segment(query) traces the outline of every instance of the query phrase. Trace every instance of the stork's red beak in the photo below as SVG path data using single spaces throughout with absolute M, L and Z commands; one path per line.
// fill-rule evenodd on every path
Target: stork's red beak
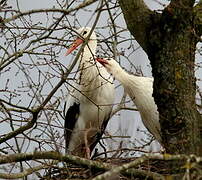
M 85 41 L 79 38 L 77 38 L 73 43 L 71 46 L 67 51 L 65 55 L 66 57 L 68 55 L 74 50 L 81 44 Z
M 104 66 L 109 63 L 108 62 L 108 61 L 102 58 L 98 58 L 100 57 L 96 58 L 97 61 Z

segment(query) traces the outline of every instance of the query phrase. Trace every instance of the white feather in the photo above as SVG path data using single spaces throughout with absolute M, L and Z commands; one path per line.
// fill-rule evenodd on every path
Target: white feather
M 107 61 L 108 62 L 103 64 L 109 73 L 110 73 L 118 80 L 119 80 L 124 87 L 126 91 L 135 104 L 139 111 L 144 125 L 149 130 L 151 134 L 153 134 L 156 139 L 161 143 L 162 142 L 160 126 L 159 119 L 159 112 L 158 114 L 157 106 L 152 95 L 153 91 L 153 78 L 145 77 L 141 77 L 128 74 L 127 72 L 123 70 L 120 66 L 115 60 L 111 58 Z

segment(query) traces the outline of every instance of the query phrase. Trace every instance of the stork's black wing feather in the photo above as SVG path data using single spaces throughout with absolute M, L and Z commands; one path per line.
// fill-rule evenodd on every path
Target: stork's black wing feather
M 80 104 L 76 103 L 75 103 L 71 106 L 70 106 L 66 114 L 65 118 L 65 122 L 64 126 L 65 128 L 64 135 L 65 139 L 66 149 L 66 151 L 69 145 L 70 140 L 72 132 L 78 119 L 80 112 Z

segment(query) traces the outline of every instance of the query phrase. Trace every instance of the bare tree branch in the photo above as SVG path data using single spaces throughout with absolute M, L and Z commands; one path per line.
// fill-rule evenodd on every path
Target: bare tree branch
M 33 127 L 37 120 L 39 112 L 41 111 L 51 98 L 54 94 L 66 80 L 68 73 L 65 74 L 67 75 L 62 76 L 61 80 L 58 83 L 55 87 L 49 94 L 48 96 L 40 106 L 35 109 L 32 110 L 32 117 L 31 121 L 29 121 L 26 125 L 22 126 L 14 131 L 11 132 L 7 134 L 2 138 L 0 140 L 0 144 L 16 136 Z
M 53 164 L 48 164 L 50 165 L 42 165 L 34 167 L 29 168 L 24 170 L 23 172 L 19 173 L 8 173 L 10 174 L 6 173 L 0 173 L 0 178 L 7 179 L 15 179 L 22 178 L 34 173 L 34 172 L 44 169 L 51 168 L 49 167 Z
M 106 172 L 102 174 L 97 176 L 98 177 L 93 178 L 93 180 L 103 180 L 113 175 L 114 174 L 120 173 L 122 171 L 127 170 L 138 165 L 143 163 L 144 162 L 148 160 L 153 160 L 155 159 L 168 161 L 172 160 L 176 160 L 180 161 L 192 159 L 194 158 L 195 160 L 193 163 L 197 162 L 198 163 L 202 161 L 202 158 L 200 157 L 196 157 L 192 155 L 188 156 L 184 155 L 171 155 L 167 154 L 163 155 L 155 155 L 149 154 L 142 157 L 138 158 L 135 160 L 129 163 L 116 167 L 112 168 L 111 170 Z M 164 177 L 158 174 L 153 175 L 155 180 L 156 179 L 164 179 Z M 187 166 L 188 166 L 192 164 L 193 165 L 191 162 L 188 161 L 190 164 L 186 166 L 180 168 L 185 168 L 186 170 Z
M 48 9 L 36 9 L 25 12 L 22 12 L 10 18 L 4 19 L 3 22 L 5 23 L 9 23 L 9 22 L 14 20 L 22 16 L 29 15 L 36 13 L 42 13 L 46 12 L 44 13 L 51 12 L 60 12 L 65 14 L 66 15 L 67 15 L 72 12 L 78 10 L 87 6 L 97 1 L 98 0 L 86 0 L 86 1 L 82 3 L 76 7 L 74 8 L 70 8 L 69 10 L 63 9 L 58 9 L 54 8 Z
M 0 157 L 0 164 L 25 161 L 41 159 L 51 159 L 65 162 L 83 166 L 84 167 L 88 167 L 94 168 L 100 170 L 108 170 L 110 171 L 104 173 L 104 174 L 99 175 L 95 178 L 92 180 L 101 180 L 111 176 L 111 175 L 119 173 L 127 174 L 132 173 L 136 173 L 152 177 L 155 179 L 165 179 L 159 174 L 136 170 L 134 171 L 129 169 L 133 167 L 136 167 L 146 161 L 151 160 L 175 161 L 182 161 L 186 164 L 181 167 L 183 169 L 187 169 L 191 167 L 195 167 L 197 164 L 202 162 L 202 158 L 192 155 L 171 155 L 167 154 L 161 155 L 157 155 L 149 154 L 139 158 L 129 163 L 119 166 L 111 166 L 110 164 L 89 160 L 75 156 L 69 155 L 65 155 L 65 156 L 59 153 L 49 151 L 51 152 L 38 152 L 17 154 L 5 155 Z

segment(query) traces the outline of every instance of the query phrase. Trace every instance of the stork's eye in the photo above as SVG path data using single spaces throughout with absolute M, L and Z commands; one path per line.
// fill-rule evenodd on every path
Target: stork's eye
M 85 31 L 84 30 L 83 35 L 87 34 L 87 31 Z

